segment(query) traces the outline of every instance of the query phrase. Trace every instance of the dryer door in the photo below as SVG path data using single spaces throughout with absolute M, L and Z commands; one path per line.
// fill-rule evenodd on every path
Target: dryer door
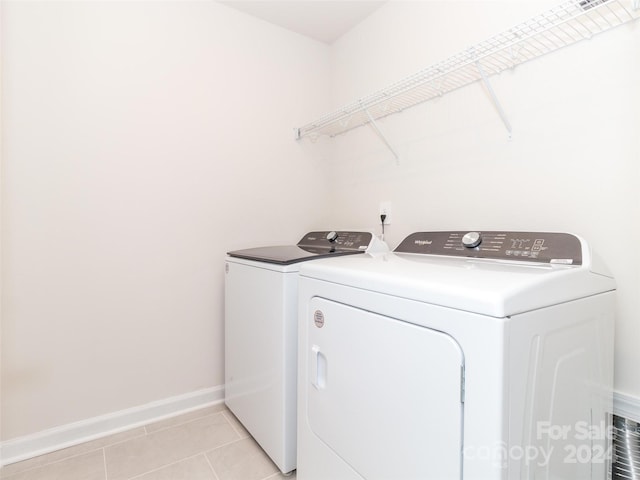
M 461 478 L 463 411 L 463 386 L 464 358 L 459 346 L 453 338 L 443 333 L 317 297 L 310 301 L 309 333 L 306 342 L 309 369 L 307 390 L 308 422 L 314 434 L 344 461 L 346 470 L 354 469 L 365 480 L 415 479 L 452 480 Z M 334 478 L 341 478 L 340 472 L 335 472 Z

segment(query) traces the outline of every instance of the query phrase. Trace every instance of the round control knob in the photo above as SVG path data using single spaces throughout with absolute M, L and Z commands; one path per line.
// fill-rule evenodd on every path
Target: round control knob
M 331 243 L 335 242 L 338 238 L 339 236 L 337 232 L 333 231 L 329 232 L 326 238 L 330 243 Z
M 468 232 L 463 236 L 462 241 L 463 246 L 467 248 L 473 248 L 479 246 L 482 241 L 482 235 L 478 232 Z

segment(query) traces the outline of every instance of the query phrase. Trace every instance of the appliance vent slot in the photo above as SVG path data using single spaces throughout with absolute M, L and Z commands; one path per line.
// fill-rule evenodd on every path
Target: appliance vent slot
M 613 456 L 611 476 L 611 480 L 640 480 L 640 424 L 634 421 L 614 415 L 613 418 Z

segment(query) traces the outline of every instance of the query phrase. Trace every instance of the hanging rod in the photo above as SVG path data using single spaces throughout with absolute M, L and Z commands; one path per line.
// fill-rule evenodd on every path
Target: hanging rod
M 483 73 L 488 77 L 585 39 L 615 27 L 640 18 L 640 0 L 569 0 L 549 10 L 429 67 L 390 86 L 345 106 L 312 122 L 294 130 L 297 140 L 306 136 L 328 135 L 332 137 L 427 101 L 472 83 L 483 80 Z

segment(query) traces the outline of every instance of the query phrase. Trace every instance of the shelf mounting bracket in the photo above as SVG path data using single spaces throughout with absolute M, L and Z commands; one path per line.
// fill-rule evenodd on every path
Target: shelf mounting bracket
M 366 115 L 369 120 L 370 124 L 374 130 L 394 156 L 396 159 L 396 163 L 399 164 L 399 156 L 396 151 L 393 147 L 389 142 L 370 113 L 365 106 L 361 104 L 362 110 Z
M 476 60 L 475 63 L 484 84 L 503 122 L 508 132 L 508 138 L 511 139 L 512 137 L 512 127 L 495 93 L 492 87 L 488 77 L 485 72 L 478 60 Z

